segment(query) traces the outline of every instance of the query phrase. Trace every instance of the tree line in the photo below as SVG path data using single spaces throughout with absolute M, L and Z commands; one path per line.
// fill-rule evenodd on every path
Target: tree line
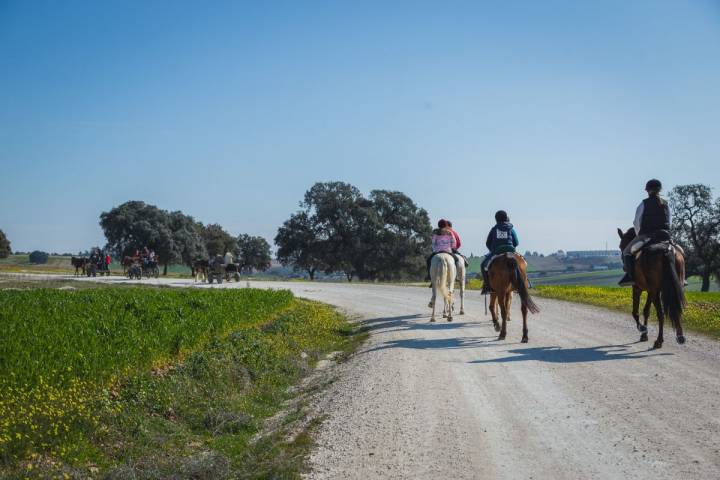
M 353 185 L 342 182 L 327 182 L 314 184 L 305 194 L 298 211 L 290 216 L 279 229 L 274 241 L 277 246 L 277 257 L 281 264 L 306 273 L 313 280 L 317 272 L 332 273 L 343 273 L 349 282 L 355 277 L 361 280 L 391 280 L 420 277 L 425 269 L 425 256 L 429 253 L 432 229 L 428 214 L 424 209 L 418 207 L 407 195 L 397 191 L 373 190 L 367 198 Z
M 145 247 L 154 250 L 165 275 L 169 264 L 183 264 L 191 267 L 194 261 L 231 252 L 242 269 L 263 271 L 270 267 L 271 258 L 270 245 L 263 237 L 244 234 L 234 237 L 218 224 L 205 225 L 180 211 L 167 211 L 141 201 L 129 201 L 100 214 L 100 225 L 107 240 L 106 247 L 117 259 L 132 255 L 136 250 L 142 251 Z
M 415 204 L 407 195 L 396 191 L 374 190 L 366 197 L 353 185 L 342 182 L 327 182 L 314 184 L 305 194 L 296 212 L 280 227 L 274 240 L 277 247 L 277 257 L 281 264 L 306 273 L 312 280 L 319 271 L 327 274 L 342 273 L 349 280 L 393 280 L 421 277 L 424 271 L 424 259 L 429 251 L 432 228 L 427 212 Z M 115 257 L 121 258 L 147 246 L 155 251 L 166 272 L 169 264 L 179 263 L 191 266 L 194 260 L 231 251 L 243 269 L 262 271 L 269 268 L 271 259 L 270 246 L 263 237 L 244 234 L 233 236 L 216 223 L 206 225 L 179 211 L 170 212 L 140 201 L 128 201 L 100 215 L 100 224 L 108 241 L 107 247 Z M 672 215 L 672 236 L 685 250 L 688 276 L 696 275 L 701 278 L 701 291 L 709 291 L 712 276 L 720 283 L 720 198 L 713 198 L 711 187 L 701 184 L 677 185 L 668 193 Z M 0 258 L 5 258 L 11 254 L 11 243 L 0 229 Z

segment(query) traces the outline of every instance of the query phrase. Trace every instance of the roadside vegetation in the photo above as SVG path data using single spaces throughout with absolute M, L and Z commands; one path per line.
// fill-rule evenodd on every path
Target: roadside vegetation
M 0 289 L 0 417 L 0 478 L 42 477 L 171 478 L 242 478 L 295 477 L 302 469 L 304 455 L 311 444 L 307 430 L 313 422 L 294 427 L 294 421 L 304 416 L 302 403 L 296 403 L 271 432 L 263 431 L 264 420 L 280 411 L 286 401 L 299 394 L 288 389 L 310 372 L 316 362 L 330 352 L 351 351 L 360 339 L 346 319 L 327 306 L 294 298 L 289 291 L 239 290 L 204 290 L 131 287 L 118 288 L 98 287 L 77 290 L 29 289 Z
M 593 305 L 625 312 L 629 315 L 632 309 L 631 289 L 610 287 L 574 286 L 537 286 L 533 292 L 537 296 Z M 683 327 L 714 336 L 720 338 L 720 292 L 686 292 L 688 305 L 683 317 Z M 641 306 L 641 311 L 647 295 L 643 294 Z M 651 319 L 656 320 L 656 315 L 653 307 Z

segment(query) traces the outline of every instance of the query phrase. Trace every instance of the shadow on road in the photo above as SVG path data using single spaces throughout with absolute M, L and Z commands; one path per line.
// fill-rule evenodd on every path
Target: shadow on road
M 444 320 L 433 323 L 427 321 L 423 322 L 412 321 L 427 317 L 427 315 L 419 314 L 413 315 L 407 315 L 392 317 L 381 317 L 365 320 L 361 322 L 362 325 L 361 330 L 366 332 L 379 331 L 387 332 L 405 330 L 440 330 L 455 329 L 477 325 L 476 323 L 452 322 L 447 322 Z
M 461 349 L 485 347 L 489 346 L 496 345 L 495 341 L 498 337 L 494 335 L 492 336 L 469 337 L 453 338 L 431 339 L 417 338 L 396 340 L 385 342 L 362 353 L 366 353 L 393 348 L 420 349 L 424 350 L 429 349 Z
M 552 363 L 573 363 L 636 359 L 658 356 L 675 355 L 669 352 L 663 353 L 652 350 L 640 351 L 631 351 L 627 348 L 632 344 L 606 345 L 593 347 L 573 348 L 562 348 L 557 346 L 543 347 L 536 347 L 508 350 L 508 353 L 515 355 L 492 359 L 476 360 L 468 363 L 478 364 L 520 362 L 525 361 L 538 361 Z

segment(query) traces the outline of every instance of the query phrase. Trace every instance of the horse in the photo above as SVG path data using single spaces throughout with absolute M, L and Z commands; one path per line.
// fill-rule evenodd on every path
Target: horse
M 75 269 L 75 276 L 79 276 L 80 274 L 85 275 L 86 271 L 86 265 L 89 260 L 85 257 L 79 257 L 71 256 L 71 264 Z
M 432 311 L 430 322 L 435 322 L 435 311 L 436 299 L 438 292 L 442 297 L 444 302 L 443 311 L 443 317 L 447 317 L 448 322 L 452 321 L 454 283 L 456 279 L 456 263 L 454 257 L 448 253 L 441 252 L 432 257 L 430 273 L 432 288 L 432 297 L 428 306 Z
M 505 340 L 507 331 L 507 323 L 510 319 L 510 310 L 513 291 L 518 292 L 521 300 L 521 310 L 523 318 L 523 328 L 522 343 L 528 343 L 527 315 L 529 311 L 534 314 L 539 313 L 539 309 L 530 296 L 528 289 L 528 282 L 526 272 L 526 263 L 522 256 L 514 252 L 508 252 L 497 256 L 493 259 L 488 272 L 490 286 L 492 290 L 491 294 L 490 307 L 494 328 L 499 334 L 498 340 Z M 499 325 L 497 311 L 498 302 L 502 319 L 502 326 Z
M 665 313 L 669 316 L 671 323 L 675 330 L 678 344 L 684 344 L 685 340 L 681 323 L 682 314 L 686 303 L 683 286 L 685 275 L 685 266 L 684 253 L 680 247 L 669 242 L 661 242 L 650 247 L 639 251 L 634 271 L 633 300 L 632 315 L 636 323 L 636 327 L 641 333 L 640 341 L 648 341 L 647 325 L 650 314 L 651 306 L 655 305 L 659 326 L 658 336 L 652 348 L 659 349 L 663 344 L 663 330 Z M 619 227 L 617 231 L 620 238 L 620 249 L 623 250 L 636 236 L 635 228 L 631 228 L 625 233 Z M 639 306 L 642 292 L 647 292 L 647 299 L 643 310 L 644 324 L 639 323 Z
M 139 262 L 139 257 L 129 256 L 124 256 L 121 262 L 121 264 L 123 268 L 123 275 L 127 274 L 127 272 L 130 266 L 131 266 L 135 263 Z
M 209 269 L 209 261 L 206 259 L 197 259 L 192 262 L 191 270 L 191 274 L 195 282 L 207 281 L 207 273 Z

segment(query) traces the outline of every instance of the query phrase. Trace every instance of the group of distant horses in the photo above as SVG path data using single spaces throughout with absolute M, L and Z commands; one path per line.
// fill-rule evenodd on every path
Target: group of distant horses
M 685 263 L 683 250 L 667 238 L 653 238 L 636 252 L 635 283 L 632 289 L 633 306 L 632 315 L 641 334 L 640 341 L 648 341 L 647 325 L 652 306 L 655 306 L 659 324 L 658 335 L 653 347 L 659 349 L 663 345 L 664 321 L 667 314 L 676 333 L 676 339 L 679 344 L 685 343 L 681 321 L 686 302 L 684 291 Z M 520 299 L 523 322 L 521 343 L 529 342 L 527 319 L 528 312 L 535 314 L 540 311 L 530 295 L 526 261 L 519 253 L 510 252 L 496 255 L 492 258 L 488 268 L 488 276 L 491 289 L 490 310 L 494 327 L 499 334 L 499 341 L 506 338 L 513 292 L 517 293 Z M 449 323 L 453 321 L 455 281 L 460 284 L 460 315 L 464 315 L 465 265 L 463 258 L 458 260 L 451 253 L 439 253 L 432 258 L 430 270 L 432 295 L 429 305 L 432 310 L 430 321 L 435 322 L 436 301 L 439 296 L 443 301 L 442 315 Z M 620 243 L 619 247 L 622 251 L 637 235 L 632 228 L 625 232 L 618 228 Z M 647 292 L 647 299 L 643 311 L 644 322 L 640 322 L 639 309 L 642 292 Z

